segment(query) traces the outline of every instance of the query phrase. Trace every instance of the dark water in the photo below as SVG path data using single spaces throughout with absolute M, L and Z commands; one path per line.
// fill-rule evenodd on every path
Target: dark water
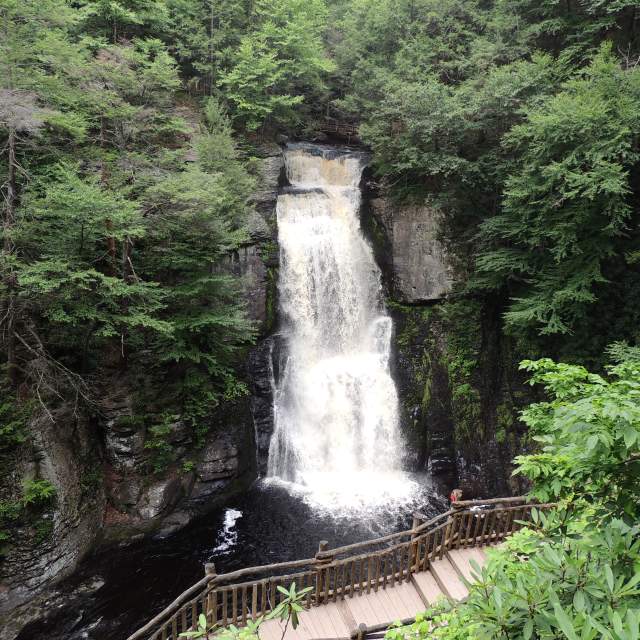
M 257 483 L 247 492 L 188 528 L 166 539 L 148 541 L 119 550 L 114 550 L 88 560 L 75 575 L 61 586 L 62 596 L 52 603 L 44 619 L 25 628 L 17 640 L 123 640 L 204 575 L 203 563 L 214 561 L 219 574 L 244 567 L 310 557 L 317 551 L 319 539 L 327 540 L 333 547 L 409 528 L 412 509 L 419 509 L 430 517 L 445 509 L 445 504 L 430 485 L 428 477 L 416 477 L 423 490 L 415 504 L 398 509 L 389 508 L 372 515 L 355 514 L 338 516 L 315 512 L 300 498 L 292 495 L 283 487 Z

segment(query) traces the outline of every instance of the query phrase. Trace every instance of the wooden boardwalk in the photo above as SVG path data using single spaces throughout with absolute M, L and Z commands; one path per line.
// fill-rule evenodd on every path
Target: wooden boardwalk
M 433 562 L 427 571 L 412 574 L 410 580 L 391 588 L 357 595 L 318 607 L 313 607 L 300 614 L 300 624 L 295 630 L 289 625 L 283 640 L 349 639 L 357 635 L 358 628 L 362 623 L 369 629 L 388 627 L 394 622 L 412 619 L 419 613 L 424 611 L 441 597 L 456 601 L 464 599 L 469 593 L 462 579 L 473 582 L 471 559 L 481 567 L 485 564 L 486 554 L 482 548 L 468 548 L 447 551 L 444 557 Z M 271 620 L 263 623 L 260 628 L 260 640 L 281 640 L 285 624 L 279 620 Z
M 408 622 L 442 596 L 458 602 L 469 594 L 462 578 L 471 579 L 471 559 L 482 566 L 486 559 L 485 548 L 499 543 L 531 519 L 532 509 L 544 510 L 554 506 L 528 503 L 524 497 L 455 502 L 450 510 L 430 520 L 421 514 L 414 514 L 412 529 L 371 540 L 332 549 L 323 540 L 314 558 L 243 569 L 218 576 L 212 564 L 206 566 L 206 575 L 142 628 L 130 636 L 127 640 L 178 640 L 180 633 L 192 630 L 199 615 L 204 614 L 211 629 L 215 630 L 231 625 L 240 627 L 271 612 L 284 598 L 277 588 L 289 589 L 294 582 L 298 591 L 308 588 L 298 630 L 287 629 L 286 640 L 348 639 L 362 636 L 364 626 L 369 631 L 381 629 L 396 621 Z M 269 620 L 260 627 L 261 640 L 280 640 L 284 628 L 279 621 Z

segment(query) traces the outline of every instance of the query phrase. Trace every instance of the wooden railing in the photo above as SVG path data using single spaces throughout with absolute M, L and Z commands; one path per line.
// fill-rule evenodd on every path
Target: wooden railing
M 294 582 L 298 589 L 312 587 L 305 598 L 307 606 L 317 606 L 356 595 L 393 587 L 410 579 L 413 573 L 427 570 L 434 559 L 442 558 L 447 550 L 452 549 L 496 544 L 530 520 L 532 509 L 546 510 L 552 506 L 527 503 L 524 497 L 453 503 L 450 510 L 430 520 L 416 512 L 411 529 L 372 540 L 330 549 L 327 542 L 322 541 L 314 558 L 249 568 L 216 576 L 214 565 L 206 565 L 207 576 L 184 593 L 146 625 L 130 636 L 127 640 L 177 640 L 180 633 L 191 630 L 199 615 L 204 612 L 210 625 L 222 627 L 232 624 L 241 626 L 273 610 L 284 597 L 278 590 L 278 585 L 288 589 Z

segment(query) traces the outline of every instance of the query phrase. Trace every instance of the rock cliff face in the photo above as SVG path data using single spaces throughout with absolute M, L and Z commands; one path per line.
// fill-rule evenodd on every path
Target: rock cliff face
M 255 320 L 259 333 L 258 344 L 247 354 L 245 369 L 250 394 L 219 406 L 210 414 L 203 442 L 194 443 L 193 430 L 177 419 L 165 425 L 165 437 L 182 466 L 173 465 L 169 472 L 151 481 L 139 471 L 148 454 L 145 443 L 149 425 L 142 429 L 130 420 L 135 414 L 129 391 L 131 384 L 109 386 L 107 408 L 103 425 L 105 454 L 108 462 L 107 496 L 108 504 L 102 536 L 105 542 L 128 541 L 133 535 L 150 533 L 167 535 L 220 504 L 233 493 L 242 489 L 255 479 L 259 457 L 255 452 L 267 449 L 272 419 L 270 394 L 271 380 L 269 357 L 272 352 L 273 339 L 267 337 L 275 321 L 275 293 L 277 261 L 275 207 L 284 164 L 280 146 L 273 144 L 258 148 L 258 188 L 253 197 L 254 210 L 248 223 L 250 241 L 231 256 L 224 268 L 242 279 L 250 319 Z
M 385 260 L 391 267 L 390 289 L 395 300 L 411 304 L 439 300 L 450 292 L 453 282 L 453 271 L 447 258 L 447 253 L 439 236 L 441 225 L 440 215 L 437 210 L 426 205 L 396 205 L 390 198 L 378 197 L 370 200 L 370 212 L 386 235 L 390 256 Z
M 38 410 L 34 411 L 28 428 L 32 437 L 29 442 L 15 452 L 15 457 L 12 461 L 3 460 L 3 467 L 12 471 L 0 481 L 4 508 L 16 503 L 23 488 L 35 478 L 50 483 L 55 489 L 55 496 L 39 508 L 24 506 L 19 528 L 13 530 L 0 567 L 0 628 L 3 628 L 4 614 L 29 601 L 45 586 L 54 580 L 69 574 L 91 549 L 102 521 L 105 497 L 99 474 L 99 460 L 95 444 L 95 435 L 90 424 L 79 419 L 69 419 L 69 406 L 62 405 L 49 414 Z

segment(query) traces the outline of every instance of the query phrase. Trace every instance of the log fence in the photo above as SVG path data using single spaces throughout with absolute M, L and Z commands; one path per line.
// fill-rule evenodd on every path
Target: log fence
M 206 577 L 186 591 L 164 610 L 126 640 L 177 640 L 180 633 L 193 630 L 201 613 L 205 615 L 210 626 L 221 627 L 231 625 L 242 626 L 272 611 L 285 596 L 278 590 L 279 586 L 289 589 L 294 582 L 298 591 L 310 586 L 306 599 L 307 607 L 317 606 L 393 587 L 411 579 L 412 574 L 428 570 L 432 561 L 443 558 L 447 550 L 494 545 L 499 543 L 530 520 L 533 509 L 545 510 L 553 506 L 528 503 L 523 497 L 463 502 L 453 503 L 451 509 L 431 519 L 415 512 L 411 529 L 367 541 L 330 549 L 326 541 L 322 541 L 314 558 L 249 568 L 218 575 L 213 564 L 206 565 Z

